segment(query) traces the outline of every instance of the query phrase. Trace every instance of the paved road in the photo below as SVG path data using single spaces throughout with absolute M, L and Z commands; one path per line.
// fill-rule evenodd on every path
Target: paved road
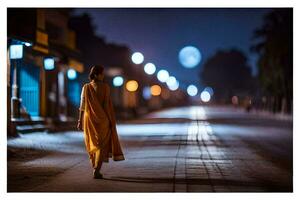
M 104 180 L 92 180 L 92 170 L 86 153 L 84 149 L 82 132 L 68 132 L 56 134 L 38 133 L 24 135 L 20 138 L 9 141 L 8 182 L 8 191 L 87 192 L 233 192 L 292 191 L 292 121 L 274 119 L 267 116 L 260 116 L 231 108 L 194 106 L 164 110 L 147 116 L 145 118 L 124 123 L 118 125 L 118 130 L 124 151 L 126 160 L 121 162 L 110 162 L 103 166 Z

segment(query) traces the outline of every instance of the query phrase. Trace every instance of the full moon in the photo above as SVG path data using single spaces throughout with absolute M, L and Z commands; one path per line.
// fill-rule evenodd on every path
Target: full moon
M 182 65 L 187 68 L 193 68 L 197 66 L 200 62 L 202 57 L 200 52 L 196 47 L 192 46 L 187 46 L 183 48 L 182 48 L 179 53 L 179 60 Z

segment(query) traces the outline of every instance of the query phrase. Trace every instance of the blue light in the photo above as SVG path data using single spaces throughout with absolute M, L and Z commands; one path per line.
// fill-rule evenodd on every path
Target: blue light
M 211 87 L 207 87 L 203 90 L 206 91 L 211 95 L 209 96 L 213 96 L 214 92 L 212 88 Z
M 28 47 L 32 46 L 32 44 L 28 42 L 24 42 L 24 44 L 27 48 Z
M 168 84 L 168 88 L 173 91 L 177 90 L 179 87 L 179 83 L 176 79 L 176 83 L 169 86 Z
M 161 82 L 166 82 L 168 80 L 169 76 L 169 75 L 168 71 L 164 70 L 160 70 L 157 75 L 158 80 Z
M 133 63 L 137 64 L 141 64 L 144 60 L 144 58 L 143 54 L 139 52 L 135 52 L 135 54 L 134 52 L 131 58 Z
M 53 58 L 45 58 L 44 61 L 44 66 L 45 70 L 53 70 L 55 68 L 55 64 L 53 63 L 55 63 Z
M 9 54 L 10 52 L 10 59 L 22 59 L 23 57 L 23 45 L 19 44 L 14 44 L 16 45 L 10 45 Z
M 177 81 L 175 77 L 174 76 L 170 76 L 167 80 L 166 83 L 168 87 L 169 87 L 176 84 L 176 80 Z
M 77 76 L 77 72 L 73 69 L 69 69 L 67 72 L 67 77 L 71 80 L 77 79 L 76 78 Z
M 207 102 L 210 101 L 211 97 L 211 96 L 208 91 L 202 91 L 201 96 L 200 94 L 201 99 L 203 102 Z
M 147 74 L 151 75 L 155 73 L 156 69 L 155 65 L 152 63 L 148 63 L 144 66 L 144 70 Z
M 187 46 L 183 48 L 182 48 L 179 53 L 179 60 L 182 65 L 187 68 L 193 68 L 197 66 L 200 62 L 202 57 L 200 52 L 196 47 L 192 46 Z
M 189 85 L 187 89 L 187 92 L 189 96 L 196 96 L 198 92 L 198 90 L 196 86 L 194 85 Z
M 113 85 L 116 87 L 122 86 L 124 82 L 123 78 L 121 76 L 117 76 L 113 78 Z
M 149 87 L 144 87 L 143 90 L 143 98 L 147 100 L 151 98 L 151 88 Z

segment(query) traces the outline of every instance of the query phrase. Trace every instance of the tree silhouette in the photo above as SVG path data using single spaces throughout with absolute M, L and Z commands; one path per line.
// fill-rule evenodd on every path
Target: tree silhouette
M 259 54 L 258 66 L 259 68 L 259 78 L 265 94 L 267 96 L 274 100 L 273 109 L 274 112 L 281 110 L 286 107 L 286 111 L 291 112 L 292 108 L 293 88 L 293 38 L 293 13 L 292 9 L 275 9 L 265 16 L 263 26 L 254 32 L 254 39 L 258 41 L 253 45 L 252 49 Z M 283 106 L 283 104 L 287 105 Z
M 247 59 L 245 55 L 241 51 L 234 49 L 226 51 L 219 51 L 205 62 L 203 69 L 200 74 L 200 79 L 204 85 L 210 86 L 215 90 L 214 95 L 216 100 L 230 100 L 233 95 L 248 95 L 251 90 L 254 81 L 252 77 L 250 68 L 247 64 Z

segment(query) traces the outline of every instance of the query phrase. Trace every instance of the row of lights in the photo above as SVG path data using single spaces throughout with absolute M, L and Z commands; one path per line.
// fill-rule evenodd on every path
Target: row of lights
M 48 57 L 44 59 L 44 69 L 49 71 L 54 69 L 55 67 L 55 62 L 54 58 L 50 57 Z M 70 68 L 67 71 L 67 77 L 71 80 L 73 80 L 77 78 L 77 73 L 74 69 Z
M 174 76 L 170 76 L 167 70 L 161 69 L 163 70 L 159 70 L 157 74 L 157 78 L 160 82 L 165 83 L 166 83 L 169 89 L 173 91 L 177 90 L 179 87 L 179 83 Z M 201 92 L 200 97 L 203 102 L 207 102 L 210 101 L 212 94 L 213 96 L 213 91 L 211 87 L 207 87 Z M 139 52 L 135 52 L 132 56 L 132 60 L 135 64 L 139 64 L 143 63 L 144 59 L 144 56 Z M 144 65 L 144 70 L 148 75 L 152 75 L 154 74 L 156 70 L 156 66 L 152 63 L 148 63 Z M 192 84 L 187 87 L 187 92 L 189 96 L 196 96 L 198 93 L 198 88 L 194 85 Z
M 179 83 L 177 79 L 173 76 L 170 76 L 169 72 L 166 70 L 162 69 L 160 70 L 159 70 L 157 74 L 157 78 L 160 82 L 165 83 L 166 83 L 168 87 L 171 91 L 176 91 L 179 87 Z M 161 87 L 158 85 L 154 85 L 150 87 L 145 87 L 143 90 L 143 95 L 145 99 L 146 99 L 152 96 L 159 96 L 161 93 Z M 213 91 L 211 87 L 207 87 L 201 92 L 200 97 L 203 102 L 207 102 L 210 101 L 212 94 L 213 96 Z M 142 64 L 144 60 L 144 58 L 143 54 L 139 52 L 134 52 L 136 53 L 133 53 L 131 58 L 134 64 Z M 156 66 L 152 63 L 146 63 L 144 66 L 144 70 L 146 74 L 151 75 L 153 75 L 156 71 Z M 128 91 L 133 92 L 137 90 L 138 89 L 138 85 L 137 81 L 133 80 L 129 80 L 126 84 L 125 86 Z M 196 96 L 198 93 L 198 88 L 194 85 L 189 85 L 187 88 L 187 92 L 189 96 Z M 113 85 L 117 87 L 122 86 L 124 82 L 123 78 L 120 76 L 116 76 L 113 80 Z

